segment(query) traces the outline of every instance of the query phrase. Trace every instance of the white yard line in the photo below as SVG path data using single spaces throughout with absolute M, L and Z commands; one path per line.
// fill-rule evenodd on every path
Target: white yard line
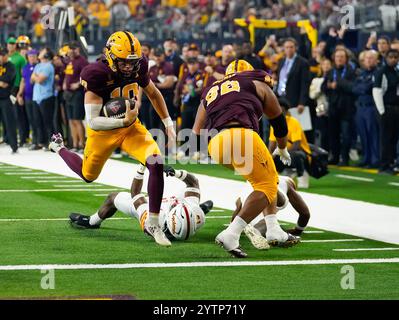
M 95 192 L 108 191 L 121 191 L 121 189 L 111 188 L 107 188 L 89 189 L 91 188 L 73 189 L 74 188 L 69 189 L 65 188 L 66 189 L 33 189 L 35 190 L 27 189 L 29 190 L 13 189 L 9 190 L 5 189 L 6 190 L 0 190 L 0 193 L 21 193 L 40 192 L 64 192 L 68 191 L 79 192 L 92 192 L 97 191 Z
M 353 180 L 369 182 L 374 182 L 374 179 L 360 177 L 348 175 L 338 174 L 334 175 L 339 178 Z
M 2 218 L 1 217 L 0 222 L 14 222 L 39 221 L 69 221 L 69 219 L 67 218 Z M 133 220 L 133 218 L 129 217 L 116 217 L 114 218 L 110 218 L 106 220 Z M 208 218 L 213 219 L 230 218 L 230 216 L 210 216 L 212 217 L 207 217 L 208 220 Z
M 55 180 L 49 179 L 51 180 L 35 180 L 35 182 L 40 183 L 78 183 L 84 185 L 83 181 L 77 180 Z
M 374 263 L 378 264 L 389 263 L 399 263 L 399 258 L 388 258 L 386 259 L 336 259 L 314 260 L 298 260 L 264 261 L 229 261 L 207 262 L 193 262 L 171 263 L 135 263 L 113 264 L 60 264 L 26 265 L 6 265 L 0 266 L 0 271 L 31 270 L 55 270 L 100 269 L 125 269 L 158 268 L 182 268 L 205 267 L 216 267 L 269 266 L 309 265 L 361 264 L 370 264 Z
M 319 243 L 336 242 L 357 242 L 364 241 L 364 239 L 324 239 L 322 240 L 301 240 L 301 242 L 308 243 Z
M 389 248 L 361 248 L 343 249 L 332 249 L 333 251 L 344 252 L 348 252 L 365 251 L 390 251 L 399 250 L 399 248 L 387 247 Z
M 80 188 L 86 188 L 86 187 L 90 189 L 95 188 L 108 187 L 104 185 L 87 184 L 75 185 L 67 185 L 61 184 L 63 185 L 53 185 L 53 187 L 60 188 L 75 188 L 73 187 Z
M 303 231 L 304 234 L 321 234 L 326 232 L 324 231 L 320 231 L 322 230 L 318 231 Z
M 394 186 L 399 186 L 399 183 L 394 182 L 390 182 L 387 184 Z
M 70 177 L 60 176 L 42 176 L 44 177 L 38 176 L 23 176 L 19 178 L 24 179 L 67 179 Z M 44 173 L 47 174 L 49 173 Z
M 42 172 L 6 172 L 3 174 L 8 175 L 46 175 L 50 173 Z
M 223 212 L 227 210 L 219 209 L 213 209 L 209 211 L 212 212 Z
M 108 192 L 107 194 L 93 194 L 93 196 L 98 197 L 103 197 L 108 196 Z
M 6 218 L 4 219 L 0 219 L 0 222 L 25 222 L 30 221 L 28 222 L 35 221 L 68 221 L 71 219 L 67 218 L 31 218 L 33 219 L 26 218 L 12 218 L 8 219 Z M 132 220 L 132 218 L 126 217 L 118 217 L 116 218 L 110 218 L 106 220 Z
M 0 170 L 4 170 L 7 171 L 9 169 L 19 170 L 19 168 L 14 166 L 8 166 L 2 165 L 1 167 L 0 165 Z M 32 169 L 22 169 L 20 170 L 28 171 L 32 171 Z
M 302 192 L 299 192 L 308 205 L 311 213 L 311 218 L 309 222 L 309 227 L 341 233 L 363 238 L 367 238 L 399 245 L 399 233 L 397 229 L 399 222 L 398 206 L 390 206 L 317 194 Z M 68 168 L 60 157 L 53 153 L 38 151 L 34 153 L 22 149 L 18 155 L 10 155 L 7 147 L 0 146 L 0 158 L 3 163 L 39 170 L 44 170 L 53 174 L 73 178 L 77 178 L 76 174 Z M 243 182 L 209 176 L 201 174 L 196 174 L 200 184 L 202 201 L 213 200 L 215 208 L 234 210 L 235 206 L 235 200 L 242 194 L 246 184 Z M 96 182 L 128 190 L 138 166 L 134 164 L 110 159 L 106 163 L 99 177 Z M 177 195 L 184 192 L 185 184 L 175 178 L 166 178 L 165 183 L 165 196 Z M 297 215 L 293 214 L 294 210 L 289 204 L 285 209 L 278 213 L 279 220 L 296 223 Z M 146 190 L 148 173 L 145 176 L 143 190 Z M 370 195 L 370 202 L 373 196 Z

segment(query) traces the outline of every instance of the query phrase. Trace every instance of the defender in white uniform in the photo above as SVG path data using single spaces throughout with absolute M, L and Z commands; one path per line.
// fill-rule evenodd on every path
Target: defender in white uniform
M 290 203 L 299 215 L 296 227 L 286 231 L 295 236 L 300 236 L 307 225 L 310 218 L 310 212 L 308 207 L 300 195 L 296 190 L 296 184 L 292 178 L 285 176 L 279 176 L 279 181 L 277 199 L 277 211 L 282 210 Z M 251 222 L 244 230 L 245 233 L 255 247 L 259 249 L 269 249 L 265 244 L 265 238 L 268 239 L 267 224 L 265 220 L 270 213 L 266 209 L 254 219 Z M 238 213 L 249 194 L 253 191 L 251 187 L 248 183 L 246 188 L 240 197 L 236 201 L 236 209 L 233 214 L 233 218 Z M 279 246 L 279 243 L 270 243 L 268 244 Z M 297 244 L 293 242 L 288 245 L 291 245 Z
M 207 201 L 200 205 L 200 191 L 198 181 L 194 175 L 184 170 L 176 170 L 166 165 L 164 170 L 167 176 L 171 176 L 181 180 L 187 185 L 183 197 L 174 196 L 163 199 L 159 217 L 159 224 L 168 238 L 172 240 L 186 240 L 198 232 L 205 222 L 205 215 L 213 208 L 213 201 Z M 96 213 L 89 217 L 78 213 L 70 213 L 70 219 L 73 226 L 92 229 L 100 227 L 102 221 L 112 216 L 118 210 L 138 220 L 143 231 L 148 235 L 152 236 L 146 227 L 146 222 L 149 210 L 148 203 L 148 197 L 141 193 L 143 182 L 144 174 L 146 167 L 140 165 L 132 183 L 131 192 L 110 193 L 104 203 Z

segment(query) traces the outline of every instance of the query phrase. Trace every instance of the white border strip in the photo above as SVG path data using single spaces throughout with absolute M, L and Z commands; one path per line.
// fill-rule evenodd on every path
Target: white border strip
M 364 239 L 327 239 L 325 240 L 301 240 L 301 242 L 311 243 L 315 243 L 338 242 L 355 242 L 364 241 Z
M 136 263 L 114 264 L 65 264 L 31 265 L 6 265 L 0 266 L 0 271 L 33 270 L 53 269 L 62 270 L 91 269 L 125 269 L 148 268 L 180 268 L 203 267 L 223 267 L 246 266 L 277 266 L 300 265 L 323 265 L 344 264 L 348 264 L 395 263 L 399 263 L 399 258 L 389 258 L 385 259 L 338 259 L 316 260 L 297 260 L 275 261 L 230 261 L 208 262 L 194 262 L 172 263 Z
M 21 192 L 28 192 L 26 193 L 35 192 L 65 192 L 69 191 L 80 192 L 89 192 L 98 191 L 98 192 L 105 191 L 122 191 L 122 189 L 112 188 L 101 188 L 101 186 L 100 185 L 98 189 L 89 188 L 81 189 L 49 189 L 23 190 L 14 189 L 6 190 L 8 189 L 0 190 L 0 193 Z
M 17 222 L 36 221 L 67 221 L 71 220 L 68 218 L 0 218 L 0 223 L 3 222 Z M 105 220 L 134 220 L 133 218 L 129 217 L 115 217 L 113 218 L 109 218 Z M 207 216 L 206 219 L 214 219 L 231 218 L 230 216 Z
M 338 174 L 334 175 L 339 178 L 347 179 L 352 180 L 362 181 L 369 182 L 374 182 L 374 179 L 360 177 L 348 175 Z
M 364 251 L 388 251 L 399 250 L 399 247 L 393 248 L 395 247 L 389 247 L 387 248 L 361 248 L 343 249 L 333 249 L 333 251 L 343 252 L 347 252 Z

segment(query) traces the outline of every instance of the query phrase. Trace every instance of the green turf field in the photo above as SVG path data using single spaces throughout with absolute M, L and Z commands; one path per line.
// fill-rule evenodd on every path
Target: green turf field
M 116 295 L 127 295 L 142 299 L 399 299 L 399 263 L 387 263 L 383 260 L 367 264 L 360 264 L 344 260 L 384 259 L 399 258 L 399 246 L 311 228 L 306 230 L 319 233 L 304 233 L 302 243 L 290 249 L 274 248 L 267 251 L 257 251 L 243 235 L 241 243 L 249 255 L 245 262 L 250 263 L 261 261 L 267 263 L 274 262 L 278 265 L 248 266 L 179 266 L 157 265 L 150 268 L 149 263 L 198 263 L 243 262 L 233 258 L 214 244 L 214 237 L 229 221 L 230 212 L 218 208 L 210 213 L 203 229 L 188 242 L 175 242 L 171 248 L 161 248 L 140 231 L 138 223 L 117 212 L 115 219 L 106 221 L 99 230 L 77 230 L 68 225 L 67 216 L 72 211 L 93 214 L 106 196 L 114 187 L 97 184 L 84 184 L 75 179 L 38 171 L 22 171 L 17 167 L 3 165 L 0 171 L 0 269 L 8 265 L 10 270 L 0 271 L 0 298 L 14 298 Z M 397 178 L 365 174 L 374 178 L 377 184 L 371 184 L 368 193 L 377 194 L 377 202 L 394 205 L 397 199 L 392 195 L 384 197 L 382 192 L 377 193 L 380 187 Z M 314 183 L 320 183 L 316 192 L 339 195 L 341 182 L 334 174 L 345 174 L 335 169 L 332 175 Z M 40 271 L 41 266 L 46 264 L 67 265 L 55 271 L 55 289 L 42 290 L 41 283 L 43 275 Z M 341 289 L 341 268 L 345 265 L 352 265 L 355 271 L 355 290 L 345 290 Z M 334 251 L 355 248 L 393 248 L 393 250 L 369 251 Z M 358 194 L 364 187 L 355 183 L 350 195 L 355 199 L 366 193 Z M 92 269 L 68 269 L 78 264 L 86 268 L 88 264 L 102 264 Z M 39 265 L 33 270 L 15 270 L 16 266 Z M 103 269 L 107 264 L 119 264 L 117 268 Z M 314 265 L 309 265 L 307 260 L 323 260 Z M 330 186 L 327 181 L 336 181 L 336 189 Z M 135 264 L 123 270 L 124 264 Z M 329 264 L 332 259 L 338 259 L 337 263 Z M 210 174 L 225 174 L 218 170 Z M 364 173 L 349 173 L 363 177 Z M 334 242 L 319 242 L 324 240 L 334 240 Z M 280 265 L 288 261 L 292 265 Z M 289 223 L 282 226 L 289 229 Z

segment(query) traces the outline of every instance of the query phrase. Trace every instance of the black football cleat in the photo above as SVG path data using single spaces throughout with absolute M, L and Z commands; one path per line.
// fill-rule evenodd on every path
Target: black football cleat
M 213 207 L 213 201 L 209 200 L 204 202 L 199 205 L 202 210 L 203 211 L 205 215 L 211 211 Z
M 281 247 L 286 248 L 294 246 L 300 242 L 301 238 L 297 236 L 295 236 L 287 232 L 288 236 L 287 240 L 283 242 L 282 241 L 274 240 L 269 240 L 268 242 L 271 247 Z
M 100 225 L 92 225 L 89 223 L 90 219 L 90 217 L 77 213 L 71 213 L 69 216 L 71 225 L 78 228 L 87 229 L 96 229 L 100 228 Z
M 169 177 L 171 176 L 174 177 L 176 173 L 174 168 L 168 165 L 164 165 L 164 169 L 163 170 L 168 178 Z

